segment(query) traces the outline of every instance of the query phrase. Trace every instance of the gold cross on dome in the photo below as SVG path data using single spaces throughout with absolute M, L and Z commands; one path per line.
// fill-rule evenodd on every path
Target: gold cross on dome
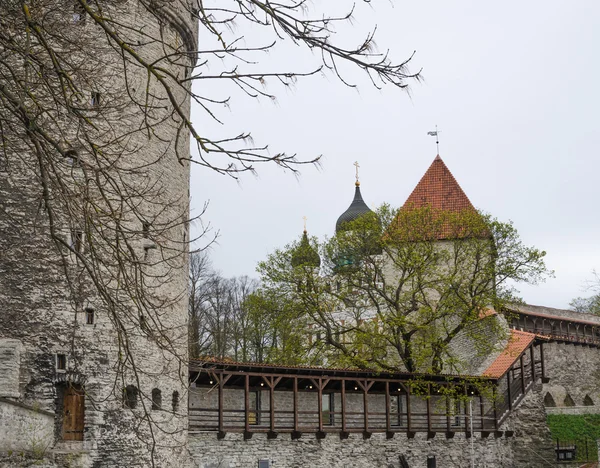
M 359 182 L 359 169 L 360 165 L 359 165 L 358 161 L 355 161 L 353 165 L 355 166 L 356 170 L 356 183 L 358 186 Z

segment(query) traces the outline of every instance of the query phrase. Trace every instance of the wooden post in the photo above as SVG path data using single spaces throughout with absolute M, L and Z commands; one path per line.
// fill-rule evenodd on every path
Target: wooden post
M 218 379 L 218 415 L 218 425 L 219 437 L 224 437 L 224 400 L 223 396 L 224 386 L 226 382 L 230 379 L 232 374 L 226 374 L 221 373 L 219 374 L 215 374 L 215 378 Z
M 322 392 L 321 379 L 318 379 L 316 383 L 317 384 L 318 392 L 318 428 L 319 432 L 323 432 L 323 424 L 322 403 Z
M 363 388 L 363 400 L 364 420 L 364 431 L 368 433 L 368 390 L 366 384 Z
M 532 378 L 532 382 L 535 383 L 536 379 L 535 360 L 535 353 L 533 343 L 530 347 L 530 358 L 531 366 Z
M 510 377 L 511 373 L 510 371 L 506 374 L 507 378 L 507 386 L 508 398 L 508 402 L 509 410 L 512 410 L 512 403 L 511 386 Z
M 411 408 L 410 393 L 410 386 L 407 386 L 406 390 L 407 392 L 406 396 L 407 402 L 407 431 L 408 433 L 412 432 Z
M 520 360 L 521 383 L 522 393 L 524 396 L 526 389 L 525 377 L 524 370 L 524 355 L 521 355 Z
M 214 374 L 218 380 L 218 430 L 220 434 L 223 434 L 224 423 L 223 418 L 223 384 L 224 386 L 223 378 L 223 374 L 218 374 L 220 375 Z
M 464 385 L 464 393 L 467 398 L 465 400 L 464 409 L 465 419 L 464 417 L 465 427 L 465 433 L 469 433 L 469 426 L 470 420 L 469 413 L 467 410 L 468 403 L 469 399 L 468 390 L 466 385 Z M 471 437 L 473 436 L 471 433 Z
M 451 433 L 451 418 L 450 411 L 451 413 L 450 402 L 450 398 L 447 394 L 446 397 L 446 429 L 447 433 Z
M 391 403 L 390 402 L 390 396 L 389 381 L 385 381 L 385 388 L 386 410 L 386 431 L 391 431 L 390 410 Z
M 431 400 L 432 396 L 431 391 L 431 385 L 432 384 L 428 383 L 428 394 L 426 406 L 427 416 L 427 424 L 428 432 L 430 433 L 432 432 L 431 423 Z
M 543 343 L 540 343 L 540 357 L 541 365 L 542 379 L 545 380 L 546 376 L 545 371 L 544 352 Z
M 294 429 L 297 433 L 299 431 L 298 408 L 298 378 L 294 376 L 293 381 L 293 403 L 294 409 L 293 407 L 294 415 Z
M 484 404 L 482 395 L 480 393 L 479 397 L 480 403 L 480 412 L 481 426 L 481 430 L 484 431 L 485 429 L 484 409 Z
M 249 418 L 249 409 L 250 404 L 249 397 L 249 380 L 250 376 L 246 374 L 245 379 L 245 430 L 247 433 L 250 429 Z M 258 413 L 256 416 L 256 421 L 258 421 Z M 258 412 L 258 408 L 257 406 L 257 410 Z
M 493 400 L 494 420 L 494 424 L 496 431 L 498 428 L 498 423 L 497 404 L 497 383 L 496 383 L 493 388 Z
M 346 385 L 346 380 L 342 380 L 341 383 L 341 403 L 342 409 L 341 407 L 342 427 L 342 432 L 346 432 L 346 393 L 345 389 Z

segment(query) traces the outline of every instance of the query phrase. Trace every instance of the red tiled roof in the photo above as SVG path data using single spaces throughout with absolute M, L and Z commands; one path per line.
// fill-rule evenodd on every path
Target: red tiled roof
M 466 209 L 475 211 L 475 209 L 466 195 L 456 180 L 439 155 L 438 154 L 434 160 L 402 207 L 407 207 L 422 208 L 429 205 L 432 209 L 455 212 L 460 212 Z
M 504 375 L 529 346 L 536 337 L 534 333 L 529 333 L 511 329 L 510 331 L 511 335 L 505 348 L 502 352 L 483 374 L 483 376 L 494 378 L 499 378 Z

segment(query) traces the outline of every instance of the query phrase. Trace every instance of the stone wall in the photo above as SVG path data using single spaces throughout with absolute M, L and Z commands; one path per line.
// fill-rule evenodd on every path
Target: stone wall
M 6 399 L 0 399 L 0 433 L 0 453 L 5 452 L 30 452 L 41 456 L 53 446 L 54 440 L 54 414 L 45 411 L 25 406 Z
M 543 386 L 544 396 L 549 399 L 546 395 L 550 395 L 556 407 L 569 407 L 572 400 L 573 407 L 586 406 L 590 408 L 600 408 L 600 375 L 598 371 L 598 363 L 600 359 L 600 348 L 553 342 L 543 344 L 546 376 L 551 380 Z M 586 403 L 586 395 L 591 401 L 592 405 Z

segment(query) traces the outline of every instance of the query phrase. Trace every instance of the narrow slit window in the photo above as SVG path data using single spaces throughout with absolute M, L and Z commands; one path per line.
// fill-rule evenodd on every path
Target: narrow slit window
M 86 324 L 90 325 L 94 324 L 95 318 L 95 312 L 93 308 L 86 308 L 85 311 Z
M 56 354 L 56 369 L 59 370 L 66 370 L 67 364 L 66 355 L 64 354 Z
M 137 405 L 138 395 L 138 390 L 136 386 L 132 385 L 128 385 L 124 390 L 124 406 L 128 408 L 134 409 Z
M 152 391 L 152 410 L 160 410 L 162 406 L 162 395 L 160 389 L 156 388 L 155 387 Z
M 97 92 L 95 91 L 91 93 L 91 105 L 94 107 L 99 107 L 101 103 L 101 96 L 100 92 Z
M 79 155 L 77 151 L 72 149 L 65 152 L 65 160 L 68 165 L 71 166 L 75 167 L 80 165 L 80 160 Z
M 172 396 L 172 408 L 173 412 L 177 412 L 179 408 L 179 392 L 177 391 L 173 391 Z
M 70 244 L 71 249 L 78 253 L 81 253 L 83 249 L 83 231 L 79 230 L 71 230 L 71 246 Z

